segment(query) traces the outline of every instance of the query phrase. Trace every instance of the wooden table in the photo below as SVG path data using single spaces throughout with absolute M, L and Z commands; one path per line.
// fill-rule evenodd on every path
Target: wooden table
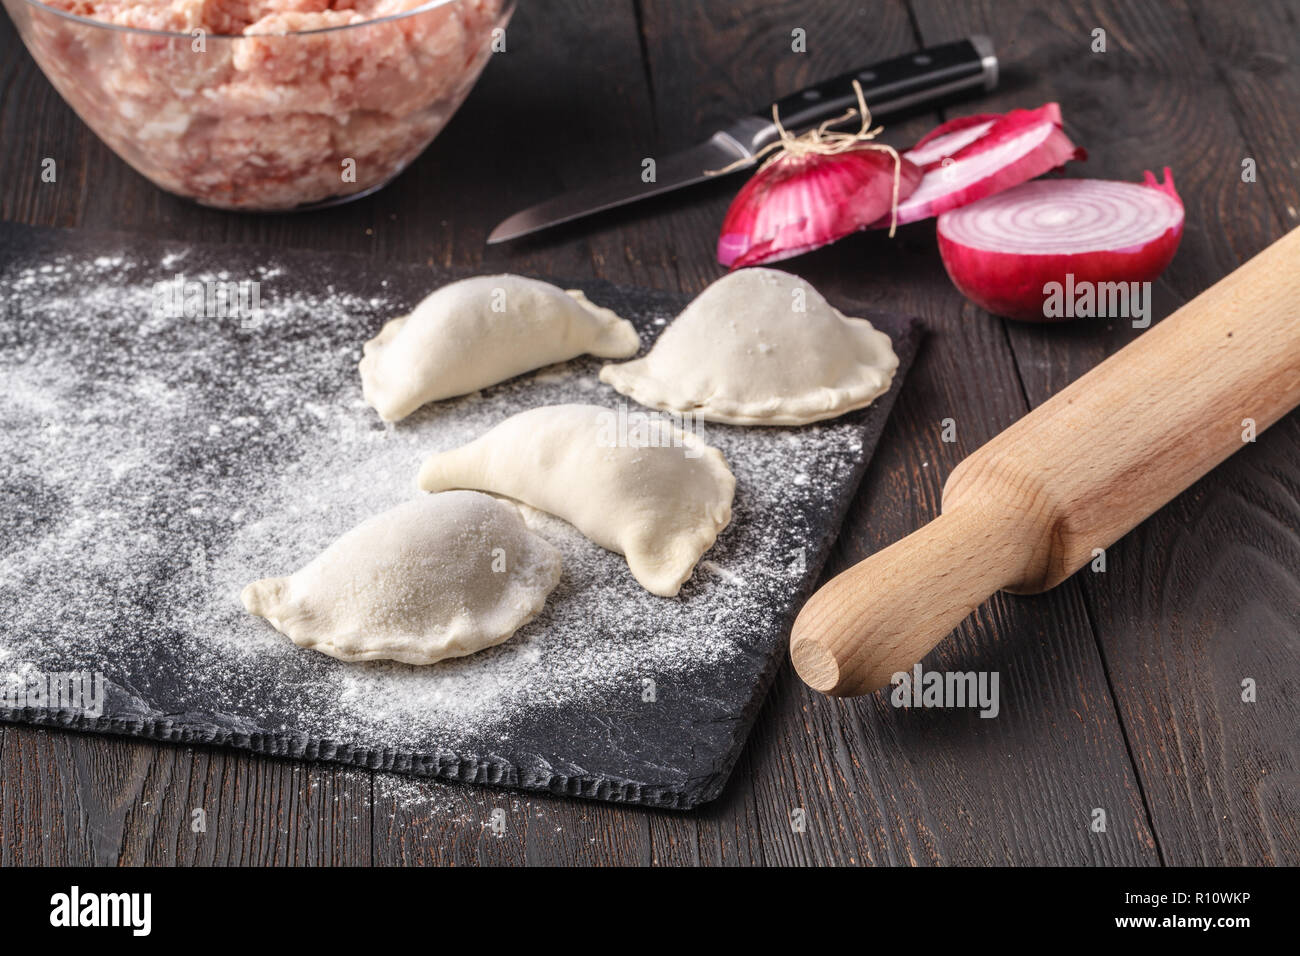
M 928 666 L 1000 672 L 1001 716 L 983 721 L 970 711 L 895 710 L 881 696 L 838 702 L 812 693 L 784 668 L 723 799 L 695 813 L 656 812 L 252 756 L 248 754 L 0 725 L 0 864 L 258 864 L 475 863 L 1300 864 L 1300 712 L 1300 415 L 1292 415 L 1109 551 L 1106 573 L 1083 572 L 1043 597 L 997 596 L 938 649 Z M 921 46 L 984 31 L 997 41 L 1004 83 L 970 112 L 1061 102 L 1070 134 L 1090 151 L 1086 175 L 1136 181 L 1144 168 L 1173 167 L 1188 213 L 1181 251 L 1155 290 L 1155 315 L 1164 316 L 1300 220 L 1300 2 L 1015 2 L 787 0 L 572 0 L 547 5 L 523 0 L 506 44 L 452 124 L 411 170 L 378 195 L 326 213 L 248 217 L 204 210 L 160 192 L 119 161 L 64 105 L 31 61 L 7 19 L 0 23 L 0 215 L 14 221 L 190 239 L 367 252 L 376 260 L 581 276 L 695 292 L 720 275 L 711 253 L 734 179 L 504 247 L 484 247 L 486 231 L 514 209 L 600 174 L 639 175 L 641 160 L 693 142 L 723 120 L 811 82 Z M 962 457 L 1139 333 L 1125 323 L 1032 327 L 995 319 L 966 303 L 945 278 L 928 224 L 889 239 L 865 234 L 789 264 L 842 305 L 869 302 L 923 316 L 930 331 L 832 557 L 831 573 L 910 531 L 937 512 L 943 479 Z M 937 113 L 894 125 L 889 138 L 903 145 L 937 122 Z M 58 160 L 59 184 L 41 182 L 43 158 Z M 487 827 L 495 808 L 507 811 L 504 835 Z M 207 810 L 207 832 L 191 832 L 193 809 Z M 806 30 L 806 54 L 791 51 L 794 29 Z M 1242 702 L 1243 680 L 1257 682 L 1258 701 Z M 1094 29 L 1105 30 L 1106 53 L 1093 53 Z M 954 421 L 956 442 L 941 440 L 945 418 Z M 1244 160 L 1255 160 L 1256 181 L 1243 182 Z M 805 810 L 804 833 L 790 825 L 795 808 Z M 1106 812 L 1105 832 L 1091 829 L 1098 807 Z

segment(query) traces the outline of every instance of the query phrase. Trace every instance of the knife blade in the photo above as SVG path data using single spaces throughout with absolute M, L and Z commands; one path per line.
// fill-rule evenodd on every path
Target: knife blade
M 992 90 L 998 81 L 998 62 L 990 38 L 976 34 L 963 40 L 924 49 L 850 72 L 784 97 L 775 104 L 785 128 L 800 131 L 840 115 L 857 104 L 851 81 L 856 79 L 861 85 L 873 119 L 920 106 L 934 105 L 977 90 Z M 513 214 L 495 227 L 487 239 L 488 245 L 505 242 L 564 223 L 718 177 L 709 173 L 750 158 L 779 136 L 770 111 L 743 117 L 714 133 L 708 140 L 657 161 L 648 182 L 642 160 L 626 175 L 575 189 Z

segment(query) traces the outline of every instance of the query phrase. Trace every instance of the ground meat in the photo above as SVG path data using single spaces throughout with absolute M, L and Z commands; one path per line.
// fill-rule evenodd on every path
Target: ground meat
M 363 191 L 386 182 L 419 154 L 463 100 L 490 54 L 493 28 L 504 23 L 509 0 L 461 0 L 384 21 L 428 3 L 424 0 L 49 0 L 47 6 L 110 24 L 181 34 L 177 36 L 112 31 L 60 17 L 33 4 L 18 4 L 16 18 L 29 49 L 57 89 L 91 127 L 130 164 L 163 188 L 224 209 L 283 209 Z M 303 35 L 302 31 L 348 27 Z

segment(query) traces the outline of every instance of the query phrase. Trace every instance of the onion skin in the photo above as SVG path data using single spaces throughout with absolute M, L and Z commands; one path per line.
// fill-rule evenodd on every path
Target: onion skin
M 1183 232 L 1182 201 L 1175 190 L 1170 170 L 1166 167 L 1163 185 L 1148 171 L 1142 184 L 1125 184 L 1137 189 L 1150 188 L 1166 194 L 1176 202 L 1180 213 L 1175 224 L 1139 245 L 1083 250 L 1072 253 L 1031 254 L 983 249 L 955 240 L 944 229 L 948 216 L 979 214 L 979 203 L 940 217 L 937 232 L 939 250 L 947 273 L 965 297 L 990 313 L 1018 320 L 1041 323 L 1072 320 L 1070 316 L 1050 317 L 1045 315 L 1046 294 L 1044 288 L 1051 282 L 1065 285 L 1070 274 L 1076 289 L 1086 283 L 1143 282 L 1154 281 L 1167 267 L 1176 253 Z M 1028 184 L 1037 188 L 1048 185 L 1068 185 L 1079 180 L 1057 180 Z M 1016 189 L 993 197 L 1003 203 L 1014 201 Z
M 757 172 L 738 193 L 725 215 L 717 248 L 718 262 L 733 269 L 779 261 L 824 246 L 860 229 L 882 216 L 888 221 L 893 203 L 895 160 L 891 154 L 879 149 L 857 149 L 833 155 L 814 154 L 784 157 Z M 904 158 L 899 161 L 899 202 L 915 190 L 923 175 L 919 168 Z

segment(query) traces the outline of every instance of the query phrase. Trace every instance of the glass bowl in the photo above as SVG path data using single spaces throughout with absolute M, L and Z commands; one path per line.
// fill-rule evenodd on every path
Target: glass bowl
M 209 206 L 232 210 L 273 211 L 340 202 L 379 189 L 413 161 L 445 126 L 477 80 L 514 9 L 514 0 L 52 0 L 1 0 L 42 72 L 84 122 L 126 162 L 161 188 Z

